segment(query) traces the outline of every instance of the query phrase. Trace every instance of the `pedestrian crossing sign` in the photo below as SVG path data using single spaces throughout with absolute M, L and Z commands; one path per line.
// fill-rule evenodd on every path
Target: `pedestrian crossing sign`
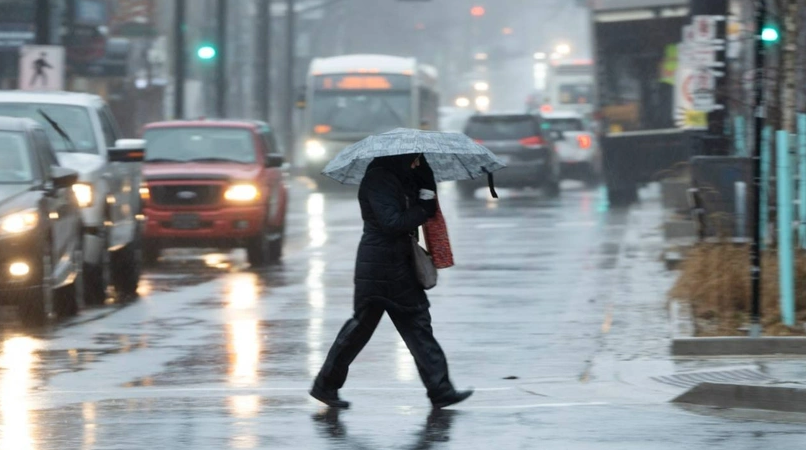
M 65 62 L 65 52 L 63 46 L 47 46 L 30 45 L 21 47 L 19 62 L 19 89 L 30 91 L 56 91 L 64 89 Z

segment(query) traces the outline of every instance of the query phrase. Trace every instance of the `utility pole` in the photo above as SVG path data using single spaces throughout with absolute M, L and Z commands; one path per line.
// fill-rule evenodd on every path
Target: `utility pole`
M 227 42 L 227 23 L 228 19 L 227 14 L 227 4 L 228 0 L 217 0 L 217 19 L 218 23 L 217 30 L 217 42 L 218 54 L 216 64 L 216 114 L 218 118 L 226 118 L 226 104 L 227 82 L 226 78 L 227 68 Z
M 51 44 L 51 28 L 50 23 L 51 9 L 50 0 L 36 0 L 35 20 L 36 26 L 36 30 L 35 41 L 37 45 L 47 45 Z
M 255 40 L 256 58 L 257 64 L 255 76 L 255 93 L 258 97 L 257 102 L 257 109 L 258 119 L 268 122 L 270 118 L 271 86 L 270 78 L 271 48 L 271 35 L 272 25 L 270 6 L 271 8 L 271 0 L 259 0 L 255 26 Z
M 186 0 L 175 0 L 174 23 L 174 116 L 175 120 L 184 118 L 186 67 L 185 18 L 186 6 Z
M 286 158 L 290 159 L 294 159 L 295 145 L 294 118 L 295 102 L 295 77 L 296 41 L 294 0 L 286 0 L 287 9 L 286 24 L 286 70 L 285 103 L 284 107 L 285 119 L 284 121 L 285 131 Z
M 767 21 L 767 0 L 758 0 L 756 8 L 756 42 L 755 49 L 756 55 L 754 84 L 755 82 L 755 137 L 753 169 L 753 193 L 754 205 L 752 217 L 753 237 L 751 245 L 751 313 L 750 336 L 758 338 L 761 334 L 761 282 L 762 272 L 760 215 L 761 185 L 761 158 L 762 136 L 766 118 L 765 81 L 766 72 L 765 68 L 766 58 L 765 44 L 761 35 Z

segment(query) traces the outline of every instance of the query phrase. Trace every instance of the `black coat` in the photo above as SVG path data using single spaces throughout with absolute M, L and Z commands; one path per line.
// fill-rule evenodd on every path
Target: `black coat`
M 412 182 L 398 175 L 399 170 L 373 164 L 368 170 L 360 186 L 358 196 L 364 225 L 364 229 L 356 260 L 354 305 L 357 311 L 369 304 L 378 302 L 388 309 L 404 312 L 422 311 L 429 307 L 428 299 L 414 272 L 412 260 L 411 236 L 428 219 L 425 209 L 417 204 L 418 188 Z

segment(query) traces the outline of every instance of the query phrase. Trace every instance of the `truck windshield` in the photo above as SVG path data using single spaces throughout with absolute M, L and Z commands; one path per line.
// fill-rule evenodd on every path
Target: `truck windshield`
M 87 108 L 80 106 L 49 104 L 21 103 L 0 103 L 0 116 L 5 116 L 32 119 L 40 123 L 47 133 L 55 152 L 76 152 L 94 154 L 98 154 L 98 149 L 92 122 Z M 44 112 L 61 127 L 75 144 L 75 149 L 64 139 L 52 127 L 40 114 L 40 110 Z
M 409 92 L 368 92 L 364 93 L 331 91 L 318 93 L 313 102 L 312 113 L 315 130 L 323 127 L 333 133 L 365 133 L 370 134 L 388 131 L 395 128 L 408 126 L 411 107 L 411 98 Z
M 249 129 L 216 127 L 177 127 L 175 128 L 157 128 L 148 130 L 143 134 L 146 141 L 146 162 L 229 162 L 247 164 L 256 163 L 257 153 L 252 133 Z
M 12 132 L 0 131 L 0 184 L 24 184 L 31 183 L 33 179 L 33 173 L 30 155 L 28 149 L 25 137 L 22 133 L 16 132 Z

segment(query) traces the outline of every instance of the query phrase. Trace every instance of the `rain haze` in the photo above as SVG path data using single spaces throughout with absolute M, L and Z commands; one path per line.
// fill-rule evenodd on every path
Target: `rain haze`
M 801 448 L 806 437 L 806 284 L 806 4 L 801 0 L 0 0 L 0 450 L 261 449 L 483 449 L 626 450 Z

